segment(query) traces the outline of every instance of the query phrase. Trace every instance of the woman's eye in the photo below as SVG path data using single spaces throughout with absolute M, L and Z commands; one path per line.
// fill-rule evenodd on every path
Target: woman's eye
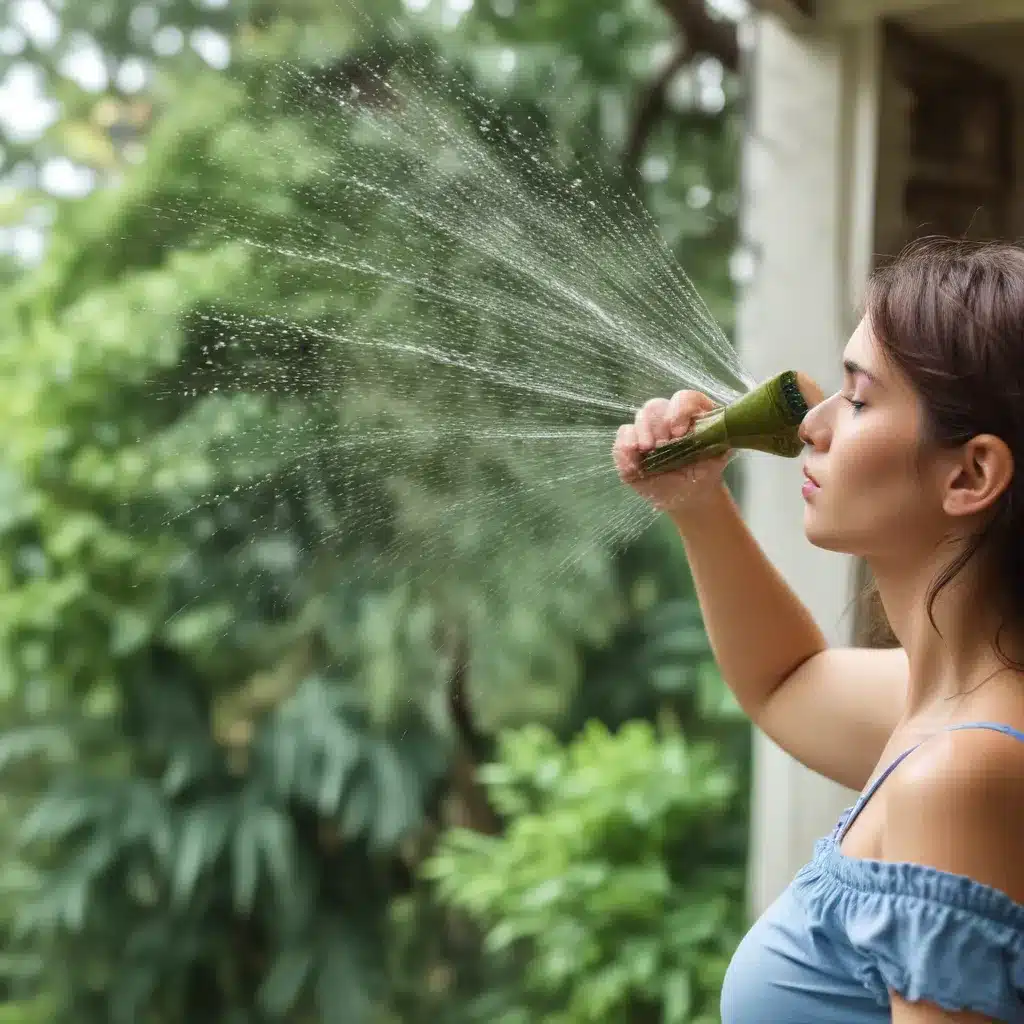
M 859 401 L 851 397 L 843 395 L 844 399 L 852 406 L 855 412 L 859 412 L 865 405 L 864 401 Z

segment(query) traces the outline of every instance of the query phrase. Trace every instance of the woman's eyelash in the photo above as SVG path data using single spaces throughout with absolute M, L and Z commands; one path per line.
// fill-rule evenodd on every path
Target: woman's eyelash
M 855 411 L 859 411 L 866 406 L 864 402 L 856 400 L 854 398 L 844 395 L 843 398 L 853 407 Z

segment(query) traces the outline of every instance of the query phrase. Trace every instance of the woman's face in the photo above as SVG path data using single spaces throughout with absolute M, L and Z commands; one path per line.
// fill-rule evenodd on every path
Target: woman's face
M 866 321 L 862 321 L 845 347 L 842 389 L 809 411 L 799 432 L 808 448 L 805 463 L 805 532 L 810 541 L 820 547 L 859 556 L 902 560 L 932 552 L 948 531 L 949 523 L 943 511 L 938 471 L 930 471 L 928 456 L 921 454 L 922 418 L 920 404 L 909 383 L 885 359 Z

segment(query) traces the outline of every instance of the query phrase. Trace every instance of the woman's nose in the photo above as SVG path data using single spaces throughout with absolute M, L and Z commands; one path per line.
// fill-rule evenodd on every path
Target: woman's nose
M 809 410 L 805 416 L 798 430 L 798 436 L 805 445 L 821 450 L 827 449 L 830 443 L 831 433 L 832 411 L 836 400 L 839 396 L 837 392 Z

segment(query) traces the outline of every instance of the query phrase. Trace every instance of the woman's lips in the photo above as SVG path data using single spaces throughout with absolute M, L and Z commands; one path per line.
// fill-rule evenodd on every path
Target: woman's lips
M 816 479 L 804 468 L 804 481 L 801 493 L 805 500 L 809 500 L 816 493 L 820 490 L 820 486 Z

